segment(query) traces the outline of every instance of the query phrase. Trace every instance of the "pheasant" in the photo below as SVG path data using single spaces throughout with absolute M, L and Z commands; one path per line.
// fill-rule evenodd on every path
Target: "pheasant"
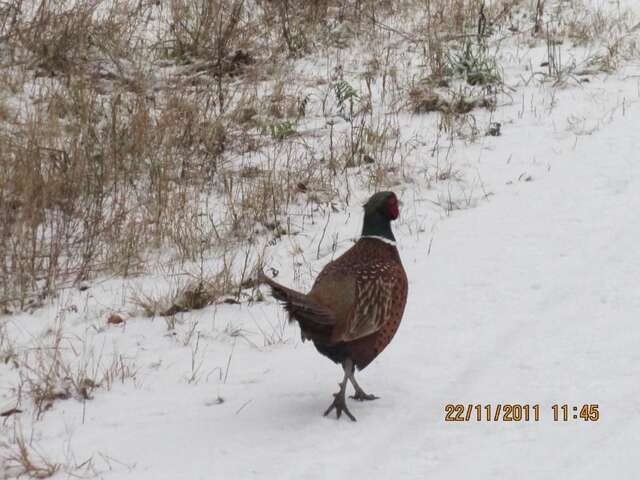
M 368 366 L 390 342 L 398 328 L 406 305 L 408 282 L 395 242 L 390 223 L 399 217 L 399 202 L 394 192 L 377 192 L 364 204 L 364 222 L 361 237 L 347 252 L 325 266 L 316 279 L 312 289 L 306 294 L 289 289 L 262 274 L 261 279 L 271 287 L 273 297 L 282 302 L 291 322 L 295 320 L 299 323 L 303 340 L 311 340 L 319 352 L 343 367 L 344 375 L 339 391 L 334 394 L 334 401 L 324 413 L 326 417 L 334 408 L 338 419 L 343 412 L 353 421 L 357 421 L 346 406 L 345 395 L 348 380 L 354 386 L 355 394 L 351 398 L 362 401 L 378 399 L 375 395 L 367 394 L 355 380 L 355 368 L 361 370 Z

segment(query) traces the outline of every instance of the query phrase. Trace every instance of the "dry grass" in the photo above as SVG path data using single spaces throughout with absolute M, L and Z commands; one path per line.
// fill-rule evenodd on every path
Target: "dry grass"
M 56 402 L 73 399 L 83 402 L 91 400 L 96 390 L 110 390 L 115 382 L 136 381 L 137 368 L 131 361 L 116 353 L 105 354 L 104 347 L 97 352 L 87 339 L 65 333 L 64 324 L 64 311 L 60 312 L 52 327 L 34 340 L 28 348 L 17 348 L 4 329 L 0 333 L 0 343 L 3 347 L 3 359 L 5 363 L 10 362 L 17 376 L 12 393 L 14 408 L 23 410 L 31 406 L 36 420 L 53 407 Z
M 27 442 L 21 429 L 17 427 L 14 441 L 12 443 L 6 442 L 0 442 L 0 465 L 10 479 L 12 477 L 18 478 L 25 476 L 37 479 L 45 479 L 53 476 L 60 470 L 61 466 L 48 459 Z
M 0 0 L 0 315 L 39 308 L 63 289 L 79 286 L 98 276 L 132 276 L 155 272 L 170 283 L 162 294 L 135 290 L 127 300 L 148 316 L 160 315 L 182 346 L 191 348 L 191 366 L 185 381 L 195 384 L 205 378 L 206 335 L 179 314 L 222 302 L 238 303 L 263 300 L 253 280 L 263 268 L 266 249 L 289 237 L 295 280 L 313 268 L 306 260 L 297 264 L 308 225 L 326 225 L 314 251 L 315 259 L 334 253 L 340 244 L 337 236 L 325 235 L 331 215 L 354 202 L 354 192 L 392 188 L 404 183 L 423 181 L 443 215 L 471 207 L 487 195 L 481 180 L 467 180 L 466 171 L 449 157 L 455 141 L 473 142 L 482 135 L 500 136 L 500 126 L 491 115 L 500 97 L 513 93 L 502 68 L 505 43 L 521 51 L 546 47 L 546 66 L 533 65 L 523 83 L 540 82 L 556 88 L 600 72 L 612 72 L 621 60 L 638 54 L 629 14 L 586 9 L 581 3 L 528 0 L 299 0 L 79 0 L 75 2 Z M 88 340 L 66 335 L 61 319 L 29 349 L 17 348 L 0 321 L 0 361 L 15 368 L 15 407 L 33 411 L 35 421 L 62 400 L 88 402 L 96 392 L 137 379 L 138 369 L 126 356 L 93 351 Z M 17 428 L 13 440 L 3 443 L 0 466 L 13 474 L 45 479 L 66 468 L 40 455 Z M 286 342 L 285 320 L 261 319 L 255 323 L 264 347 Z M 421 115 L 434 132 L 409 139 L 402 129 L 410 115 Z M 257 346 L 250 333 L 229 322 L 218 335 Z M 590 53 L 582 64 L 568 59 L 564 53 L 577 45 Z M 307 76 L 305 64 L 329 65 Z M 233 350 L 219 379 L 227 380 Z
M 130 299 L 132 304 L 140 308 L 145 316 L 154 317 L 154 316 L 173 317 L 178 313 L 201 309 L 217 302 L 233 287 L 228 286 L 229 279 L 224 277 L 226 273 L 222 272 L 210 278 L 200 279 L 191 279 L 184 284 L 176 287 L 166 294 L 156 294 L 134 291 Z
M 619 56 L 629 53 L 627 15 L 615 17 L 548 4 L 542 9 L 532 1 L 426 0 L 401 1 L 335 0 L 292 2 L 288 0 L 176 0 L 171 2 L 86 0 L 72 2 L 8 0 L 0 5 L 0 304 L 4 312 L 37 307 L 59 290 L 99 275 L 129 276 L 148 271 L 149 256 L 158 251 L 171 252 L 173 261 L 183 265 L 233 250 L 295 234 L 295 216 L 350 202 L 352 188 L 376 189 L 408 180 L 405 161 L 412 147 L 404 145 L 394 114 L 376 119 L 374 107 L 398 115 L 405 107 L 415 113 L 438 111 L 443 132 L 471 139 L 485 128 L 475 126 L 474 108 L 493 108 L 502 84 L 499 38 L 521 38 L 526 42 L 563 38 L 579 43 L 595 37 L 609 42 L 588 66 L 604 70 L 614 69 Z M 351 45 L 371 45 L 370 57 L 363 60 L 362 81 L 358 85 L 339 68 L 320 79 L 291 81 L 291 59 L 337 51 Z M 421 53 L 424 66 L 420 80 L 402 73 L 402 52 L 387 40 L 399 39 Z M 573 76 L 574 65 L 563 65 L 556 49 L 550 49 L 549 73 L 557 82 Z M 225 282 L 208 301 L 236 291 L 242 280 Z M 235 277 L 248 267 L 240 260 L 227 265 Z

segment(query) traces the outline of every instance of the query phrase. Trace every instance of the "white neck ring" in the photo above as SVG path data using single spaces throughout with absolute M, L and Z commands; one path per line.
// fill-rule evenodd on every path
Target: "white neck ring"
M 376 239 L 393 246 L 396 246 L 396 242 L 394 241 L 381 236 L 371 235 L 364 235 L 359 238 L 363 238 Z

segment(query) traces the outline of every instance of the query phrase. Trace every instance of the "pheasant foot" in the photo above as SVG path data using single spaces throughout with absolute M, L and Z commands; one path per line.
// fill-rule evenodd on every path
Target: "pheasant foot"
M 380 398 L 380 397 L 370 394 L 365 393 L 364 391 L 360 389 L 355 391 L 357 392 L 353 395 L 349 397 L 351 398 L 360 401 L 365 401 L 376 400 Z
M 339 419 L 344 411 L 344 414 L 353 421 L 357 421 L 355 417 L 350 412 L 346 405 L 344 388 L 340 391 L 334 394 L 334 401 L 324 413 L 324 416 L 327 416 L 334 408 L 336 411 L 336 417 Z

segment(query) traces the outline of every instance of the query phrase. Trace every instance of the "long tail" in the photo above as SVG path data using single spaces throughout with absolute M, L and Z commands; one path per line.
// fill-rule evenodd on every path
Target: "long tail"
M 307 295 L 288 288 L 274 281 L 261 272 L 258 277 L 260 281 L 268 284 L 271 288 L 273 297 L 282 302 L 283 306 L 288 313 L 290 322 L 296 320 L 299 322 L 303 330 L 313 333 L 330 336 L 336 321 L 333 311 L 329 308 L 319 303 Z

